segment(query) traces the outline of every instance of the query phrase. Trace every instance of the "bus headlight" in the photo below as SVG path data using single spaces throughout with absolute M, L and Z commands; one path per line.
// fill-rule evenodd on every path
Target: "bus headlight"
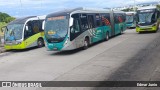
M 16 42 L 16 44 L 21 44 L 21 42 Z
M 136 23 L 136 27 L 139 27 L 138 23 L 137 25 Z
M 64 44 L 65 46 L 68 42 L 68 38 L 67 38 Z
M 156 26 L 158 24 L 154 24 L 151 26 Z

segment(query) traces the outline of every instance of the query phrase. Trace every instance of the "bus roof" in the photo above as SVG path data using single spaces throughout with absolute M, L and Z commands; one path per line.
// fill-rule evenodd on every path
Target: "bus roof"
M 125 13 L 127 14 L 136 14 L 136 12 L 132 11 L 128 12 Z
M 31 16 L 27 17 L 19 18 L 9 23 L 8 25 L 16 23 L 19 24 L 24 24 L 26 21 L 27 20 L 31 18 L 35 17 L 37 16 Z
M 9 23 L 8 25 L 12 24 L 16 24 L 14 23 L 19 24 L 24 24 L 27 20 L 37 18 L 41 20 L 44 20 L 46 16 L 47 15 L 42 15 L 44 16 L 31 16 L 19 18 Z
M 73 12 L 78 13 L 94 13 L 92 12 L 96 13 L 94 12 L 99 13 L 104 12 L 102 13 L 106 12 L 110 12 L 112 10 L 98 8 L 91 8 L 79 7 L 81 8 L 69 9 L 71 10 L 67 9 L 69 10 L 64 10 L 52 13 L 47 15 L 47 17 L 57 16 L 62 15 L 66 15 L 71 13 L 75 13 Z
M 125 12 L 123 11 L 113 10 L 114 13 L 124 13 L 125 15 Z
M 140 10 L 151 9 L 156 9 L 158 7 L 154 6 L 148 6 L 144 7 L 141 7 L 136 10 Z

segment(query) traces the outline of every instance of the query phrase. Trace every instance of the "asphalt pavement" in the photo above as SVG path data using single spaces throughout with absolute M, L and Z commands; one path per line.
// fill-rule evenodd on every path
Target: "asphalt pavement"
M 130 81 L 135 80 L 159 80 L 159 59 L 159 54 L 160 48 L 159 50 L 160 39 L 159 41 L 160 36 L 160 32 L 154 33 L 145 33 L 139 34 L 135 32 L 135 29 L 128 29 L 121 35 L 112 38 L 108 41 L 96 43 L 86 50 L 76 49 L 78 50 L 67 51 L 63 52 L 47 51 L 46 48 L 33 48 L 25 50 L 16 51 L 12 51 L 0 54 L 0 81 L 7 81 L 5 80 L 12 81 L 102 81 L 111 80 L 116 81 L 120 80 L 121 81 L 126 80 Z M 60 88 L 27 88 L 28 90 L 58 90 L 90 90 L 94 89 L 113 90 L 135 90 L 144 89 L 148 90 L 148 88 L 109 88 L 92 88 L 78 87 L 74 88 L 72 87 L 68 88 L 62 87 Z M 22 90 L 22 88 L 15 88 L 18 90 Z M 150 88 L 149 90 L 155 90 Z M 7 89 L 9 88 L 5 88 L 5 90 Z M 25 90 L 26 88 L 23 88 Z

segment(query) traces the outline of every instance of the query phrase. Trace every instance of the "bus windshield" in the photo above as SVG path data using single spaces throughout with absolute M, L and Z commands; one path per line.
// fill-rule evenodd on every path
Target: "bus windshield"
M 24 24 L 11 24 L 7 25 L 6 29 L 8 30 L 5 30 L 5 39 L 4 37 L 5 41 L 9 41 L 18 40 L 22 39 L 23 28 Z
M 133 22 L 134 18 L 133 15 L 127 15 L 126 18 L 126 22 L 128 23 Z
M 69 20 L 65 17 L 67 16 L 57 16 L 59 17 L 55 17 L 47 18 L 45 26 L 45 34 L 47 39 L 51 39 L 49 38 L 56 39 L 61 39 L 65 38 L 66 34 L 67 35 L 68 30 L 68 26 Z
M 139 13 L 139 24 L 146 24 L 144 23 L 148 24 L 152 23 L 153 12 L 147 12 L 143 13 Z

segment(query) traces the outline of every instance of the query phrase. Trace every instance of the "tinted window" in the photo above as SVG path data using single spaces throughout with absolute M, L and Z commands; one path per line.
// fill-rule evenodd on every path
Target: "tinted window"
M 111 25 L 110 20 L 110 15 L 108 14 L 104 14 L 100 15 L 102 16 L 102 26 L 107 26 Z
M 28 26 L 28 30 L 27 31 L 25 27 L 24 37 L 26 38 L 35 34 L 40 33 L 38 32 L 42 31 L 42 24 L 41 26 L 40 21 L 36 20 L 32 21 L 30 21 L 25 25 Z
M 96 27 L 102 26 L 101 25 L 101 19 L 99 14 L 97 14 L 95 15 L 96 21 Z
M 95 28 L 94 15 L 88 15 L 88 22 L 89 28 Z
M 81 27 L 83 31 L 88 29 L 89 28 L 87 19 L 87 15 L 85 14 L 81 14 L 80 19 L 81 23 Z

